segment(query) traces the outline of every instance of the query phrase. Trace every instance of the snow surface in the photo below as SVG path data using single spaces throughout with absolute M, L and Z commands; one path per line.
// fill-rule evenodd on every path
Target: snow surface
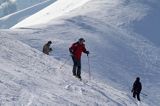
M 0 17 L 3 17 L 14 12 L 17 12 L 18 11 L 26 8 L 34 5 L 41 2 L 46 1 L 44 0 L 0 0 Z
M 10 106 L 14 105 L 19 106 L 23 105 L 32 106 L 36 105 L 41 106 L 65 105 L 96 106 L 159 106 L 160 96 L 159 89 L 160 85 L 159 81 L 160 71 L 160 49 L 143 36 L 135 33 L 130 25 L 146 16 L 150 9 L 149 5 L 144 3 L 143 0 L 92 0 L 88 1 L 88 0 L 77 1 L 77 6 L 75 0 L 69 0 L 70 5 L 66 8 L 66 0 L 60 0 L 26 19 L 22 21 L 11 29 L 7 30 L 1 29 L 0 38 L 0 52 L 1 50 L 0 59 L 1 63 L 0 68 L 1 75 L 0 79 L 1 85 L 0 103 L 5 106 Z M 81 82 L 72 76 L 72 63 L 68 51 L 68 47 L 80 37 L 85 37 L 87 50 L 88 49 L 91 53 L 89 58 L 90 60 L 92 80 L 89 80 L 88 71 L 88 63 L 87 56 L 83 55 L 82 58 L 82 78 L 89 83 Z M 138 75 L 141 79 L 143 87 L 142 93 L 149 95 L 147 96 L 141 95 L 142 102 L 139 103 L 131 97 L 131 87 L 133 82 Z M 49 40 L 53 41 L 53 51 L 48 57 L 41 52 L 43 44 Z M 52 14 L 45 14 L 57 6 L 57 14 L 54 10 Z M 33 17 L 42 17 L 37 20 Z M 62 7 L 66 11 L 61 11 Z M 26 23 L 31 21 L 33 24 Z
M 14 13 L 1 18 L 0 19 L 0 28 L 3 29 L 1 28 L 6 29 L 11 28 L 13 26 L 26 18 L 34 14 L 47 6 L 54 2 L 56 0 L 46 0 L 43 2 L 41 2 L 35 5 L 19 11 Z
M 134 25 L 134 31 L 141 34 L 141 35 L 145 35 L 145 37 L 149 39 L 151 41 L 157 46 L 160 47 L 160 41 L 159 43 L 160 35 L 159 37 L 160 29 L 159 31 L 160 25 L 159 21 L 160 17 L 160 11 L 159 13 L 160 9 L 160 2 L 156 2 L 158 3 L 151 5 L 151 9 L 152 8 L 149 12 L 147 17 L 145 17 L 142 21 L 138 22 L 137 21 Z
M 26 27 L 36 25 L 47 23 L 49 22 L 55 18 L 56 18 L 63 15 L 68 12 L 83 5 L 84 4 L 88 1 L 90 0 L 65 0 L 67 1 L 61 0 L 57 0 L 56 2 L 46 8 L 35 14 L 29 17 L 21 22 L 20 22 L 11 28 L 24 27 Z M 38 18 L 41 17 L 40 19 Z
M 17 4 L 17 9 L 20 10 L 24 9 L 39 3 L 46 1 L 47 0 L 15 0 L 16 6 Z
M 17 11 L 17 7 L 15 1 L 16 0 L 0 0 L 0 17 L 2 17 L 9 14 L 14 12 Z
M 0 52 L 1 50 L 0 59 L 1 62 L 0 67 L 0 87 L 1 91 L 0 98 L 0 104 L 3 106 L 37 106 L 35 105 L 42 106 L 51 106 L 55 105 L 62 106 L 78 106 L 76 105 L 84 106 L 88 105 L 93 106 L 121 106 L 125 105 L 130 106 L 136 106 L 136 105 L 131 98 L 131 96 L 125 92 L 117 90 L 114 88 L 105 84 L 93 80 L 90 82 L 84 83 L 73 77 L 71 71 L 71 66 L 65 65 L 60 69 L 64 62 L 54 59 L 52 56 L 48 56 L 37 50 L 15 39 L 3 34 L 0 40 Z M 147 105 L 143 103 L 144 106 L 148 106 Z M 87 80 L 89 79 L 84 79 Z

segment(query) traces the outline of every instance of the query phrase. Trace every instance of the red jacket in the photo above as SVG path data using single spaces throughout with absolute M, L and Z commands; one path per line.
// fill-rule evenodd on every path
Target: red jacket
M 71 47 L 69 49 L 70 52 L 74 55 L 75 59 L 80 60 L 81 58 L 81 56 L 82 52 L 86 53 L 86 49 L 84 44 L 80 44 L 79 42 L 75 42 L 77 43 L 73 43 Z

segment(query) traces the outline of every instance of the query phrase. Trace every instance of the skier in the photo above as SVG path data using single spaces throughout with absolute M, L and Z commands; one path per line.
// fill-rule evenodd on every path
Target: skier
M 138 100 L 139 102 L 140 100 L 140 94 L 142 89 L 142 85 L 140 81 L 140 79 L 141 78 L 137 77 L 133 85 L 132 91 L 134 99 L 135 97 L 136 99 L 136 95 Z
M 78 42 L 73 43 L 71 47 L 69 49 L 73 62 L 73 68 L 72 73 L 73 71 L 73 76 L 75 76 L 81 80 L 81 56 L 82 52 L 86 53 L 88 57 L 89 51 L 86 50 L 84 42 L 86 41 L 82 38 L 81 37 L 78 41 Z
M 53 42 L 49 41 L 43 46 L 43 53 L 47 54 L 48 56 L 50 51 L 51 53 L 52 49 L 51 47 L 50 49 L 50 46 L 52 43 Z

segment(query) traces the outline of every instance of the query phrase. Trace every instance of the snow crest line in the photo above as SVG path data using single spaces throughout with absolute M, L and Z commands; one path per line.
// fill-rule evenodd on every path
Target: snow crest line
M 57 0 L 56 2 L 44 9 L 31 16 L 20 22 L 11 28 L 16 28 L 25 27 L 34 26 L 36 25 L 48 23 L 50 21 L 56 18 L 66 14 L 67 13 L 83 5 L 89 1 L 90 0 Z M 40 19 L 38 18 L 41 17 Z

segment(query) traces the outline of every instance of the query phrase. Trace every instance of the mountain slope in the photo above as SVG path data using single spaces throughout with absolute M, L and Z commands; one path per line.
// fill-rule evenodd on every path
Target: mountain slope
M 21 22 L 20 22 L 11 28 L 24 27 L 32 26 L 36 25 L 43 24 L 47 23 L 56 18 L 66 14 L 67 13 L 81 6 L 89 1 L 90 0 L 69 0 L 65 1 L 63 0 L 59 0 L 57 1 L 51 5 L 37 13 L 29 17 Z M 39 19 L 37 18 L 42 17 Z
M 16 12 L 1 18 L 0 19 L 0 28 L 2 29 L 6 29 L 10 28 L 21 21 L 30 16 L 34 14 L 42 9 L 46 7 L 54 2 L 54 0 L 46 0 L 46 1 L 39 3 L 35 5 L 22 10 L 20 10 Z
M 1 0 L 0 3 L 0 17 L 3 17 L 14 12 L 16 12 L 29 7 L 44 1 L 45 0 L 26 0 L 28 1 L 24 0 Z
M 25 44 L 6 36 L 1 36 L 0 43 L 1 43 L 0 48 L 1 53 L 0 56 L 1 63 L 0 66 L 0 87 L 1 91 L 0 97 L 1 101 L 0 104 L 4 106 L 12 106 L 14 105 L 19 106 L 23 105 L 30 106 L 34 106 L 39 105 L 37 106 L 60 105 L 71 105 L 69 106 L 81 105 L 85 106 L 90 105 L 95 106 L 99 105 L 108 106 L 114 105 L 115 106 L 121 106 L 125 105 L 130 106 L 137 106 L 132 100 L 130 96 L 126 93 L 115 89 L 107 85 L 97 82 L 93 80 L 87 83 L 84 83 L 75 78 L 71 76 L 71 66 L 66 65 L 61 69 L 59 68 L 63 63 L 49 56 L 49 57 Z M 144 106 L 148 106 L 146 105 L 143 103 Z
M 68 61 L 63 71 L 70 73 L 64 75 L 66 79 L 70 79 L 67 81 L 73 81 L 74 79 L 71 75 L 71 68 L 72 62 L 69 58 L 68 47 L 80 37 L 84 37 L 86 40 L 86 47 L 91 51 L 90 59 L 92 78 L 96 80 L 88 84 L 92 84 L 91 89 L 87 86 L 85 89 L 93 90 L 92 94 L 94 94 L 95 90 L 97 91 L 102 95 L 106 97 L 105 100 L 108 100 L 109 96 L 110 89 L 99 89 L 101 84 L 96 83 L 96 87 L 99 87 L 98 89 L 93 88 L 93 82 L 98 80 L 103 81 L 106 85 L 102 86 L 102 88 L 109 85 L 113 86 L 118 89 L 123 90 L 127 93 L 125 98 L 130 98 L 128 102 L 128 100 L 117 101 L 120 99 L 115 99 L 109 104 L 103 101 L 93 103 L 93 101 L 96 101 L 98 97 L 93 96 L 94 100 L 93 99 L 91 105 L 95 105 L 103 103 L 106 105 L 125 105 L 129 106 L 131 99 L 130 95 L 131 86 L 133 82 L 137 76 L 141 77 L 142 82 L 143 86 L 143 93 L 146 93 L 150 96 L 142 96 L 142 104 L 145 106 L 144 102 L 148 103 L 151 106 L 159 106 L 159 79 L 160 59 L 159 55 L 160 51 L 158 47 L 157 47 L 144 37 L 135 33 L 131 31 L 130 23 L 141 19 L 146 16 L 149 9 L 149 6 L 142 3 L 137 0 L 136 1 L 124 0 L 100 0 L 93 0 L 91 1 L 87 1 L 85 5 L 63 14 L 59 17 L 51 21 L 45 25 L 31 26 L 28 24 L 22 22 L 20 27 L 24 27 L 19 29 L 6 30 L 2 30 L 3 33 L 0 35 L 7 34 L 10 38 L 15 38 L 28 45 L 40 51 L 41 51 L 43 44 L 49 40 L 53 40 L 53 53 L 51 53 L 51 57 L 62 62 Z M 83 72 L 88 72 L 88 68 L 87 57 L 83 56 L 82 59 L 82 65 L 83 73 L 82 78 L 86 79 L 89 77 Z M 72 94 L 75 91 L 72 89 L 79 89 L 79 85 L 77 85 L 77 82 L 73 82 L 76 87 L 70 88 L 70 84 L 71 82 L 67 82 L 66 89 L 70 89 Z M 58 79 L 61 83 L 61 78 L 63 81 L 63 73 L 59 73 Z M 79 105 L 87 105 L 88 98 L 85 102 Z M 54 62 L 51 66 L 56 67 L 54 66 L 60 67 Z M 120 98 L 124 99 L 121 94 Z M 112 99 L 117 97 L 111 96 Z M 76 98 L 76 104 L 80 104 L 78 103 Z M 57 90 L 52 92 L 58 92 Z M 41 18 L 44 19 L 45 16 Z M 26 27 L 29 25 L 31 27 Z M 103 98 L 99 100 L 104 100 Z

